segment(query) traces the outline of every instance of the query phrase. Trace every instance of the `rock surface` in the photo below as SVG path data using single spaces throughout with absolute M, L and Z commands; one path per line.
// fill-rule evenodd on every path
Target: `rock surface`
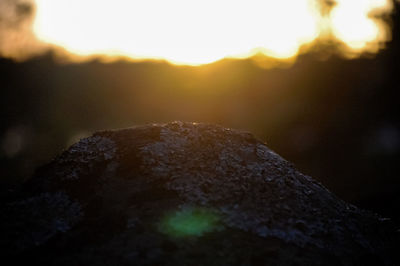
M 311 178 L 298 172 L 294 167 L 250 134 L 213 125 L 175 122 L 167 124 L 158 124 L 119 130 L 99 132 L 75 144 L 37 172 L 33 178 L 29 179 L 19 192 L 9 196 L 1 206 L 1 249 L 10 260 L 47 265 L 335 265 L 395 265 L 399 262 L 396 256 L 398 233 L 392 222 L 368 211 L 361 210 L 341 200 Z

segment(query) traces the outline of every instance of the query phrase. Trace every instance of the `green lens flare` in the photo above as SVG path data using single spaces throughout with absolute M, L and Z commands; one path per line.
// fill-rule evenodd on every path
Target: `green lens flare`
M 175 212 L 166 216 L 160 224 L 160 231 L 170 236 L 175 237 L 201 236 L 205 233 L 214 231 L 216 229 L 217 223 L 219 219 L 215 213 L 209 210 L 202 208 L 196 208 L 190 207 Z

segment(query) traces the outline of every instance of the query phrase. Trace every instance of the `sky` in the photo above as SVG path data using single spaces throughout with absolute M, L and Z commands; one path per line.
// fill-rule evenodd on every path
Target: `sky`
M 41 53 L 49 49 L 55 49 L 65 58 L 80 60 L 93 56 L 108 58 L 124 57 L 133 60 L 157 59 L 168 61 L 175 64 L 198 65 L 215 62 L 224 58 L 245 58 L 260 54 L 281 60 L 293 59 L 300 54 L 313 49 L 318 45 L 333 45 L 338 51 L 351 58 L 362 54 L 379 52 L 391 38 L 390 27 L 385 19 L 393 10 L 393 0 L 284 0 L 276 1 L 254 0 L 221 0 L 217 1 L 177 0 L 162 1 L 158 0 L 138 1 L 110 0 L 1 0 L 0 27 L 0 55 L 22 60 Z

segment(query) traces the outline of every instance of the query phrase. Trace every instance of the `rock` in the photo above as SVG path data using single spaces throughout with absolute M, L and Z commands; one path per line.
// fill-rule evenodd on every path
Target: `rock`
M 2 236 L 1 249 L 11 261 L 28 263 L 41 263 L 45 265 L 279 265 L 396 265 L 399 261 L 396 255 L 398 232 L 391 221 L 342 201 L 313 179 L 304 175 L 250 134 L 213 125 L 175 122 L 161 125 L 157 124 L 113 131 L 102 131 L 73 145 L 50 163 L 44 166 L 1 206 L 3 217 L 0 223 Z

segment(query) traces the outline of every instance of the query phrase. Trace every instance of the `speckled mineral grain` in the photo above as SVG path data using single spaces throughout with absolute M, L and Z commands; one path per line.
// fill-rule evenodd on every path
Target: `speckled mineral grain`
M 290 164 L 250 134 L 213 125 L 175 122 L 167 124 L 151 125 L 120 130 L 99 132 L 77 143 L 38 171 L 18 192 L 0 205 L 3 217 L 0 223 L 2 236 L 0 243 L 5 256 L 14 262 L 39 263 L 43 265 L 367 265 L 396 265 L 399 261 L 394 257 L 398 235 L 392 222 L 370 212 L 361 210 L 339 199 L 320 184 L 299 172 Z

